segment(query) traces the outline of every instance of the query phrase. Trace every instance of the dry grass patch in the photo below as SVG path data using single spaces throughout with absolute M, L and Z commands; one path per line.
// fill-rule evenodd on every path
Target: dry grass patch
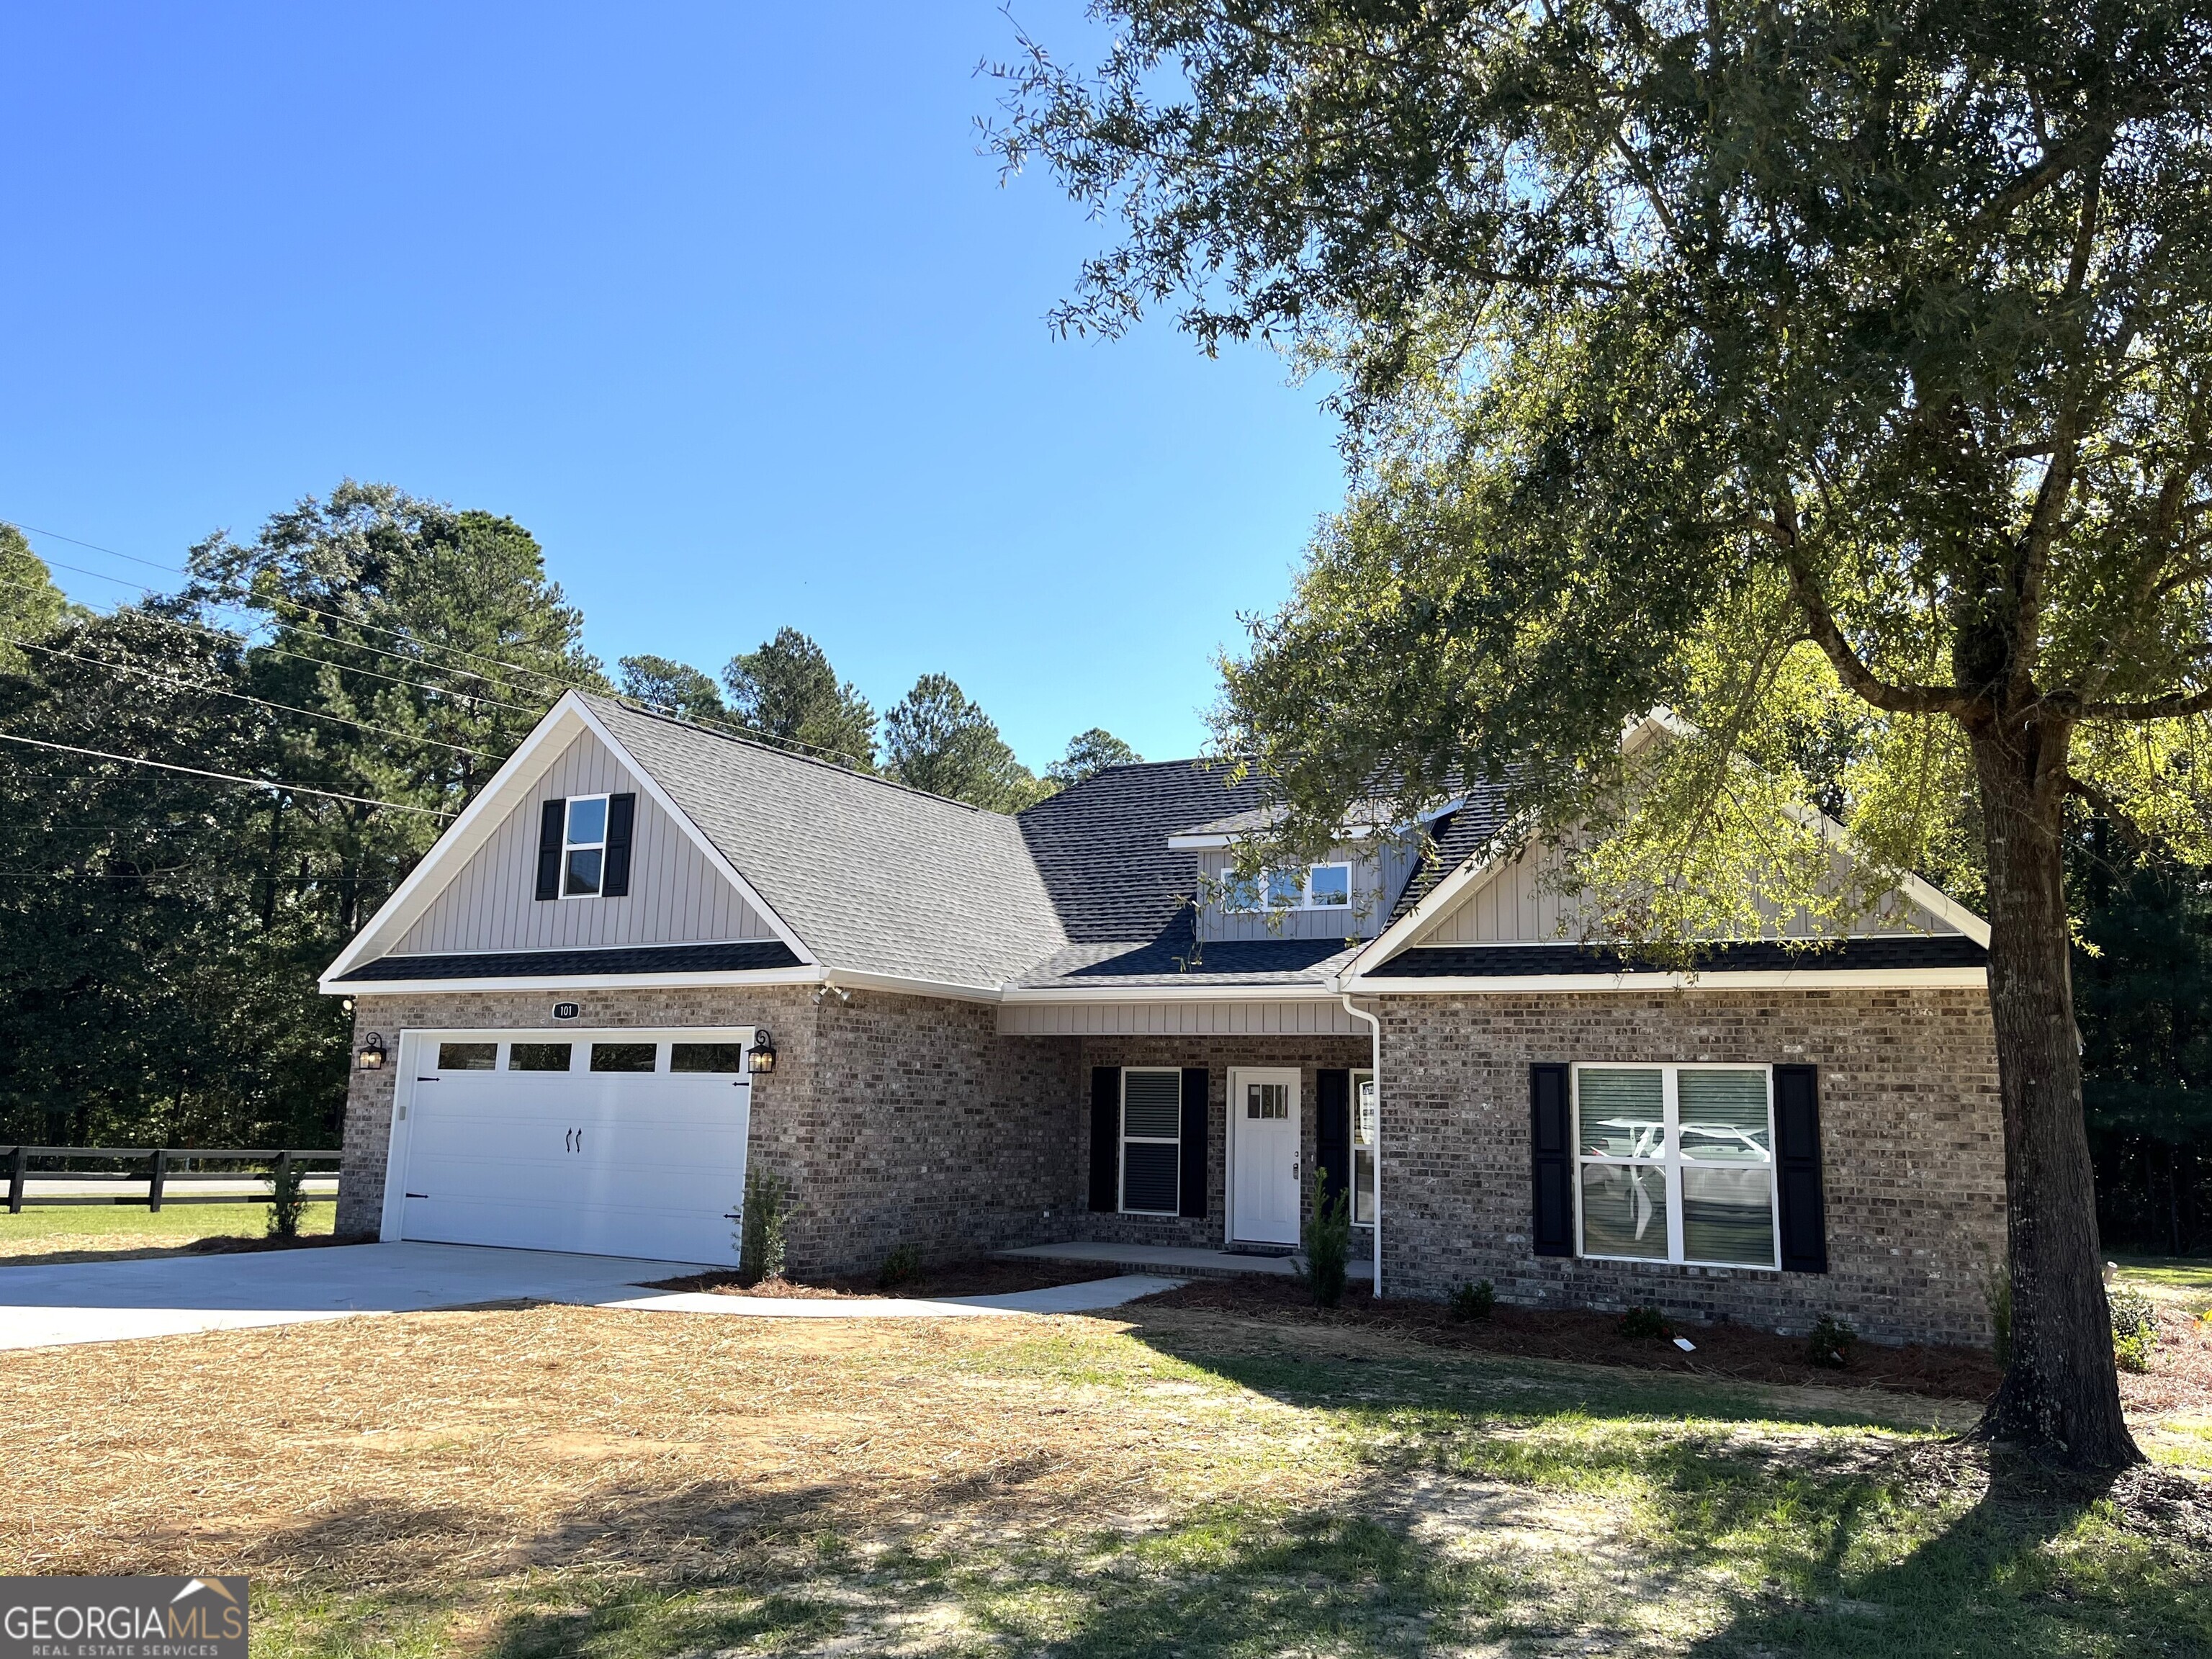
M 2193 1651 L 2212 1641 L 2194 1487 L 2162 1487 L 2155 1514 L 2122 1494 L 2013 1493 L 1976 1454 L 1916 1464 L 1943 1402 L 1866 1390 L 1753 1390 L 1682 1377 L 1450 1352 L 1408 1334 L 1140 1304 L 1111 1318 L 760 1321 L 556 1307 L 429 1314 L 0 1355 L 17 1476 L 0 1526 L 0 1571 L 237 1571 L 252 1575 L 264 1659 L 480 1654 L 486 1659 L 648 1659 L 791 1651 L 1109 1656 L 1158 1652 L 1401 1654 L 1462 1651 L 1966 1653 Z
M 732 1551 L 830 1528 L 890 1537 L 957 1502 L 1005 1525 L 1121 1515 L 1157 1501 L 1158 1431 L 1177 1428 L 1179 1492 L 1224 1494 L 1253 1474 L 1234 1448 L 1243 1419 L 1283 1408 L 1235 1394 L 1190 1401 L 1188 1419 L 1164 1425 L 1150 1395 L 1022 1373 L 1097 1339 L 1084 1322 L 755 1322 L 542 1306 L 516 1312 L 436 1314 L 0 1355 L 15 1447 L 37 1449 L 38 1480 L 21 1484 L 0 1524 L 0 1559 L 11 1572 L 240 1570 L 276 1584 L 311 1577 L 334 1588 L 420 1589 L 576 1566 L 710 1571 Z

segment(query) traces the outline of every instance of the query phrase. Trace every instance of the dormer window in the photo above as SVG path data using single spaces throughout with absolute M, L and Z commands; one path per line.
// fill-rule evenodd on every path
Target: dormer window
M 1235 912 L 1349 907 L 1352 902 L 1352 866 L 1348 863 L 1325 863 L 1301 868 L 1267 872 L 1257 884 L 1230 877 L 1224 890 L 1224 908 Z

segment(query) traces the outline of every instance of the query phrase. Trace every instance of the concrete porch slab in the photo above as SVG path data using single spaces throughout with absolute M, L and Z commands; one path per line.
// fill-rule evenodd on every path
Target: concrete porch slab
M 995 1253 L 999 1259 L 1039 1261 L 1074 1264 L 1113 1266 L 1126 1273 L 1205 1277 L 1231 1277 L 1245 1273 L 1290 1277 L 1297 1269 L 1290 1255 L 1263 1255 L 1194 1248 L 1073 1241 L 1059 1243 L 1011 1248 Z M 1372 1279 L 1372 1261 L 1357 1257 L 1348 1263 L 1348 1278 L 1358 1280 Z

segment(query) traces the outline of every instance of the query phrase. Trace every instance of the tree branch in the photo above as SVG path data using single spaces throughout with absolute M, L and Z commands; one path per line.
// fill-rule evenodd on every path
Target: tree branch
M 2076 720 L 2111 720 L 2127 723 L 2161 720 L 2185 719 L 2212 711 L 2212 688 L 2192 693 L 2181 693 L 2131 702 L 2088 700 L 2069 692 L 2053 693 L 2043 701 L 2062 714 Z
M 1918 714 L 1950 714 L 1964 719 L 1975 707 L 1974 702 L 1954 687 L 1886 681 L 1874 673 L 1846 640 L 1797 544 L 1793 511 L 1784 503 L 1777 503 L 1777 518 L 1765 526 L 1780 545 L 1792 595 L 1805 619 L 1808 635 L 1824 652 L 1845 686 L 1873 706 L 1891 713 Z
M 2124 840 L 2138 851 L 2146 850 L 2152 845 L 2151 838 L 2116 801 L 2103 791 L 2069 773 L 2066 787 L 2069 793 L 2081 799 L 2097 814 L 2112 824 Z

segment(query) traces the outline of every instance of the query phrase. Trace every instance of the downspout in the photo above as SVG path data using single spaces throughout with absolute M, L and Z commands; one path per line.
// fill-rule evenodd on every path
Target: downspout
M 1375 1207 L 1371 1231 L 1373 1254 L 1371 1279 L 1373 1297 L 1380 1299 L 1382 1293 L 1382 1208 L 1381 1198 L 1382 1162 L 1381 1036 L 1379 1017 L 1356 1006 L 1349 992 L 1342 994 L 1342 1006 L 1352 1017 L 1367 1023 L 1370 1029 L 1371 1048 L 1370 1068 L 1377 1102 L 1377 1119 L 1373 1161 Z M 1356 1100 L 1352 1109 L 1358 1110 Z

